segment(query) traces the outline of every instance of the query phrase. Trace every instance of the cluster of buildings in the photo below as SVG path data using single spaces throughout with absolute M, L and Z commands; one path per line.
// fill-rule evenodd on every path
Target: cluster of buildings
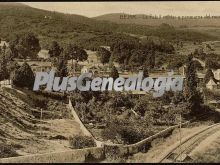
M 80 71 L 76 72 L 76 74 L 88 73 L 89 72 L 93 73 L 93 75 L 98 75 L 107 76 L 110 72 L 109 68 L 106 68 L 104 72 L 103 70 L 103 66 L 99 60 L 97 56 L 97 52 L 96 51 L 86 50 L 86 51 L 88 55 L 88 59 L 87 60 L 82 62 L 78 62 L 78 66 L 80 67 Z M 35 74 L 35 72 L 48 72 L 51 70 L 56 70 L 56 69 L 52 64 L 52 62 L 48 60 L 50 58 L 49 51 L 50 50 L 42 49 L 38 54 L 38 59 L 34 60 L 26 60 L 26 61 L 30 66 Z M 206 85 L 206 88 L 212 90 L 216 91 L 220 90 L 220 69 L 212 69 L 213 75 L 214 73 L 214 78 L 211 78 Z M 205 73 L 205 63 L 202 61 L 198 59 L 194 58 L 193 60 L 197 60 L 201 65 L 204 69 L 203 68 L 203 72 L 197 72 L 198 80 L 199 78 L 199 82 L 201 85 L 204 81 Z M 150 73 L 149 77 L 153 77 L 157 78 L 159 76 L 167 76 L 166 70 L 165 68 L 162 72 L 158 70 L 158 72 Z M 185 65 L 179 68 L 179 73 L 177 73 L 173 75 L 174 77 L 179 76 L 185 78 L 185 71 L 186 67 Z M 132 75 L 130 74 L 136 74 L 126 71 L 120 71 L 120 68 L 119 71 L 119 75 L 125 78 Z M 71 61 L 68 61 L 68 70 L 71 75 L 73 71 L 73 70 Z M 8 48 L 9 44 L 5 41 L 1 41 L 0 44 L 0 48 L 7 46 Z M 18 64 L 21 65 L 25 61 L 17 59 Z M 108 50 L 110 50 L 110 46 L 100 46 Z M 76 65 L 76 61 L 74 61 L 74 68 Z M 119 67 L 119 65 L 115 64 L 116 67 Z

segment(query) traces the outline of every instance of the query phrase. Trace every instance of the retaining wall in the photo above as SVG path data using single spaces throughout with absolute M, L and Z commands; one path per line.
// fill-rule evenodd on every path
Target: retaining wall
M 76 122 L 80 125 L 80 128 L 84 134 L 85 135 L 93 138 L 95 142 L 97 147 L 99 147 L 103 146 L 103 142 L 97 140 L 91 133 L 92 132 L 89 132 L 80 119 L 77 114 L 74 108 L 73 108 L 71 100 L 69 98 L 69 103 L 68 105 Z
M 139 152 L 146 152 L 150 147 L 153 140 L 158 138 L 167 136 L 170 132 L 171 134 L 174 129 L 179 127 L 179 125 L 174 125 L 176 126 L 172 126 L 153 135 L 134 144 L 128 145 L 119 145 L 117 144 L 113 145 L 109 145 L 105 144 L 104 147 L 105 155 L 108 159 L 108 156 L 112 156 L 112 152 L 113 153 L 115 153 L 120 154 L 116 156 L 122 156 L 135 154 Z M 188 121 L 184 123 L 181 125 L 184 126 L 190 123 L 190 121 Z M 111 153 L 111 154 L 107 154 L 107 153 Z
M 69 151 L 61 152 L 42 154 L 38 154 L 23 156 L 7 158 L 0 159 L 0 163 L 62 163 L 81 163 L 89 161 L 95 161 L 104 160 L 104 151 L 102 147 L 94 147 L 96 148 L 80 149 Z
M 89 132 L 80 119 L 74 109 L 70 100 L 69 98 L 69 104 L 68 105 L 75 120 L 80 126 L 80 128 L 84 134 L 85 135 L 91 137 L 93 137 L 91 133 Z

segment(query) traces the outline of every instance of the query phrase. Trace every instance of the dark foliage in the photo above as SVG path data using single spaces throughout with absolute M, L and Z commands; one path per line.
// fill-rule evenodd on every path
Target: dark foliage
M 69 138 L 69 141 L 71 148 L 76 149 L 80 149 L 84 148 L 95 147 L 96 145 L 96 144 L 92 137 L 78 135 L 74 135 L 74 136 Z
M 34 74 L 30 66 L 25 62 L 19 69 L 14 71 L 12 77 L 12 84 L 18 87 L 26 87 L 30 89 L 32 89 L 34 84 L 34 80 L 35 80 Z

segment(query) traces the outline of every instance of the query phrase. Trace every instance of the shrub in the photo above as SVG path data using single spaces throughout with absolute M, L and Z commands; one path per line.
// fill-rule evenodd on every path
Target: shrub
M 76 149 L 80 149 L 84 148 L 95 147 L 96 145 L 96 144 L 93 138 L 88 136 L 76 135 L 74 136 L 69 138 L 69 141 L 71 148 Z
M 5 143 L 0 143 L 0 158 L 2 158 L 13 157 L 18 156 L 18 155 L 13 147 L 9 145 L 3 144 Z
M 47 97 L 58 100 L 62 100 L 66 101 L 67 99 L 67 94 L 65 93 L 54 92 L 40 91 L 36 91 L 35 94 L 42 96 Z
M 129 144 L 133 144 L 150 136 L 154 134 L 154 133 L 148 124 L 148 123 L 141 119 L 134 121 L 130 120 L 120 119 L 114 118 L 116 119 L 111 120 L 108 122 L 106 127 L 102 132 L 102 136 L 106 139 L 112 140 L 113 142 L 118 143 Z
M 18 87 L 26 87 L 30 89 L 34 88 L 33 87 L 34 81 L 35 79 L 34 74 L 30 66 L 25 62 L 19 69 L 14 71 L 13 73 L 12 80 L 13 85 L 17 86 Z

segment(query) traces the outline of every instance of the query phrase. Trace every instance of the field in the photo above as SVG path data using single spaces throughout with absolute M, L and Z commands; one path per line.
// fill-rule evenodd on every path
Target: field
M 25 93 L 16 91 L 15 89 L 4 88 L 0 90 L 0 94 L 1 98 L 0 102 L 1 108 L 0 107 L 1 114 L 0 119 L 1 123 L 0 128 L 0 142 L 7 144 L 13 147 L 19 155 L 24 155 L 40 153 L 45 153 L 57 151 L 66 151 L 70 150 L 68 140 L 69 137 L 75 134 L 81 134 L 78 123 L 75 122 L 66 104 L 61 101 L 57 101 L 50 98 L 47 103 L 47 107 L 42 108 L 36 107 L 33 100 L 31 101 Z M 40 119 L 40 109 L 42 109 L 42 122 Z M 28 98 L 28 102 L 24 101 Z M 32 93 L 32 97 L 38 97 L 34 96 Z

